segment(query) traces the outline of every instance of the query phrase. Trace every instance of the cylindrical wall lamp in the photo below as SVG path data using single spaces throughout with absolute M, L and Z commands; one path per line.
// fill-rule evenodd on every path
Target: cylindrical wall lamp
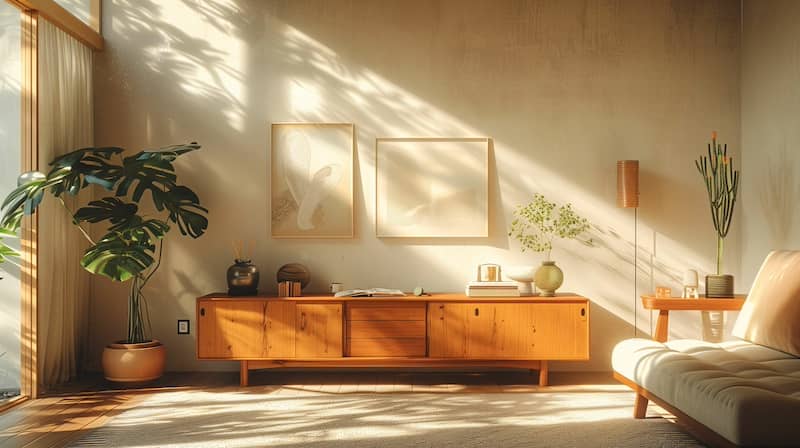
M 637 208 L 639 205 L 639 160 L 621 160 L 617 162 L 617 203 L 618 207 L 627 208 Z

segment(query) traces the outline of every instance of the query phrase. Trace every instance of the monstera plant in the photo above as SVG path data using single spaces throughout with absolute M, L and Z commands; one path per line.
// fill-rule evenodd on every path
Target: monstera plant
M 138 152 L 125 157 L 123 148 L 115 147 L 82 148 L 60 156 L 51 162 L 49 173 L 32 172 L 24 173 L 20 178 L 20 186 L 11 192 L 2 204 L 1 228 L 14 233 L 18 230 L 23 216 L 33 214 L 46 194 L 52 195 L 73 217 L 73 223 L 90 245 L 79 262 L 87 271 L 120 282 L 129 281 L 127 340 L 107 346 L 103 361 L 107 379 L 123 381 L 140 381 L 159 376 L 163 370 L 164 350 L 160 343 L 150 339 L 143 289 L 160 266 L 164 238 L 174 224 L 182 235 L 197 238 L 203 235 L 208 225 L 207 209 L 202 206 L 198 197 L 191 189 L 178 183 L 173 163 L 179 156 L 200 149 L 199 144 L 191 143 Z M 123 349 L 150 349 L 160 357 L 160 371 L 142 372 L 142 360 L 130 356 L 119 356 L 119 360 L 128 359 L 127 366 L 140 372 L 110 372 L 106 364 L 108 351 L 116 345 Z M 95 185 L 106 191 L 105 196 L 74 210 L 69 207 L 64 195 L 77 196 L 79 192 Z M 107 226 L 101 237 L 94 239 L 86 223 Z M 149 194 L 155 212 L 141 210 L 140 203 Z
M 0 228 L 0 264 L 4 262 L 7 258 L 11 257 L 15 257 L 19 255 L 16 251 L 3 242 L 3 237 L 9 237 L 16 238 L 16 233 L 4 228 Z

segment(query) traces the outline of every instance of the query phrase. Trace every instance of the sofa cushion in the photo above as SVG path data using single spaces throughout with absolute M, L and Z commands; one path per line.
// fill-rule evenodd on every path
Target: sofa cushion
M 800 251 L 774 251 L 766 257 L 734 326 L 733 335 L 747 341 L 773 348 L 800 357 Z
M 717 344 L 694 340 L 675 340 L 665 344 L 645 339 L 629 339 L 618 344 L 613 351 L 612 362 L 614 370 L 737 445 L 746 446 L 800 446 L 800 359 L 770 348 L 743 341 L 733 341 Z

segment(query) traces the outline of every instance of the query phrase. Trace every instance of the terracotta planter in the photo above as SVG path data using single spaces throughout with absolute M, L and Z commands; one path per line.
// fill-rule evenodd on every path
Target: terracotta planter
M 104 375 L 107 380 L 118 382 L 142 382 L 154 380 L 162 376 L 164 370 L 166 355 L 165 347 L 157 339 L 145 343 L 131 344 L 120 342 L 112 343 L 105 347 L 102 358 Z

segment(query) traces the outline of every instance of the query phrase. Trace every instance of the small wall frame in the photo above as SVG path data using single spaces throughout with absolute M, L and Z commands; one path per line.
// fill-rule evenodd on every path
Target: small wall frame
M 271 127 L 271 199 L 270 203 L 271 233 L 272 238 L 354 238 L 353 199 L 354 195 L 353 174 L 355 143 L 355 126 L 350 123 L 273 123 Z
M 418 238 L 439 237 L 488 237 L 489 138 L 377 138 L 376 143 L 376 236 L 381 237 L 414 237 Z

